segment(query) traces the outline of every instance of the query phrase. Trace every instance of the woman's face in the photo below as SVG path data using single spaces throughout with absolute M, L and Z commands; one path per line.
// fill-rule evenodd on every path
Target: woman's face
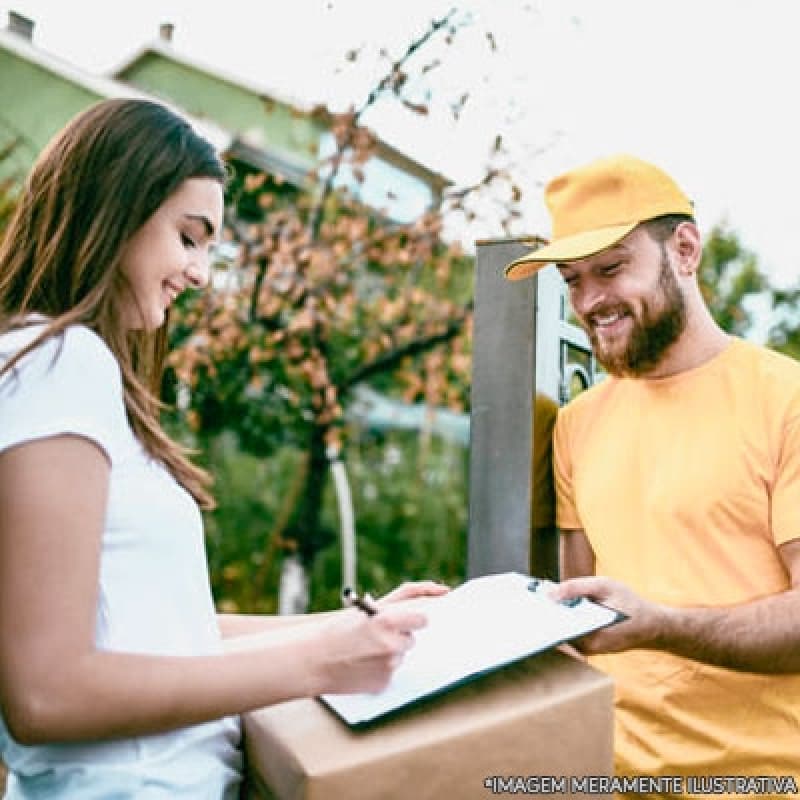
M 168 307 L 185 288 L 203 288 L 209 281 L 211 252 L 218 240 L 222 224 L 223 208 L 223 189 L 219 182 L 210 178 L 190 178 L 178 187 L 131 238 L 126 245 L 121 262 L 121 270 L 129 283 L 121 302 L 123 323 L 128 330 L 154 330 L 164 323 Z

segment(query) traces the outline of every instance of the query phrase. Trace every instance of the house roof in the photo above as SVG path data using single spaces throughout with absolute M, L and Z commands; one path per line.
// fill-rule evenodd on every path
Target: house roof
M 122 82 L 110 78 L 89 73 L 47 51 L 40 48 L 22 36 L 6 30 L 0 30 L 0 47 L 29 62 L 67 81 L 83 88 L 101 98 L 122 97 L 136 98 L 158 102 L 169 107 L 189 120 L 193 127 L 217 149 L 221 152 L 227 151 L 235 139 L 232 134 L 209 120 L 197 118 L 178 108 Z
M 118 79 L 134 65 L 148 55 L 155 54 L 196 71 L 246 90 L 261 97 L 268 98 L 291 107 L 297 111 L 308 113 L 312 112 L 312 106 L 296 97 L 291 96 L 281 91 L 229 72 L 216 66 L 182 52 L 175 48 L 171 43 L 159 39 L 155 39 L 142 45 L 109 72 L 111 78 Z
M 39 47 L 23 36 L 0 28 L 0 47 L 102 98 L 113 97 L 132 97 L 156 101 L 167 106 L 188 119 L 198 132 L 212 143 L 218 151 L 239 157 L 255 166 L 280 175 L 296 185 L 301 185 L 306 177 L 306 169 L 269 150 L 252 146 L 241 137 L 210 120 L 190 113 L 164 99 L 147 93 L 119 79 L 130 67 L 148 54 L 155 54 L 253 93 L 262 98 L 269 98 L 289 106 L 297 112 L 312 114 L 319 109 L 275 90 L 227 73 L 177 51 L 167 42 L 153 41 L 142 46 L 105 76 L 90 73 Z M 450 180 L 422 164 L 382 139 L 377 138 L 378 156 L 402 169 L 427 181 L 437 192 L 451 184 Z

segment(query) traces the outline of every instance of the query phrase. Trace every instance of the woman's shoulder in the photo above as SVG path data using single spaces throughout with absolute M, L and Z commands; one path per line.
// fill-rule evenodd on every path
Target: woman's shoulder
M 0 416 L 4 423 L 0 428 L 0 451 L 10 446 L 64 433 L 78 434 L 98 442 L 107 452 L 113 462 L 123 452 L 120 448 L 129 439 L 121 374 L 118 364 L 111 351 L 100 336 L 84 326 L 72 326 L 36 345 L 36 339 L 46 332 L 46 325 L 29 325 L 0 335 L 0 353 L 3 359 L 11 357 L 30 344 L 35 346 L 0 377 Z
M 37 403 L 43 407 L 84 407 L 97 410 L 99 406 L 120 409 L 124 404 L 123 380 L 118 362 L 108 346 L 99 335 L 85 326 L 75 325 L 55 334 L 36 344 L 36 339 L 46 333 L 46 325 L 35 324 L 4 333 L 0 338 L 0 365 L 31 344 L 35 346 L 0 376 L 0 399 L 6 408 L 7 402 L 13 402 L 26 416 Z
M 82 358 L 90 358 L 119 373 L 119 366 L 116 358 L 107 344 L 99 334 L 84 325 L 72 325 L 65 330 L 63 336 L 63 346 L 64 352 Z
M 61 332 L 53 334 L 34 346 L 19 362 L 20 368 L 41 369 L 63 369 L 76 366 L 87 375 L 98 371 L 119 374 L 118 362 L 104 340 L 94 331 L 84 325 L 71 325 Z M 22 327 L 13 329 L 0 334 L 0 360 L 6 360 L 35 342 L 41 336 L 46 333 L 48 322 L 37 321 Z

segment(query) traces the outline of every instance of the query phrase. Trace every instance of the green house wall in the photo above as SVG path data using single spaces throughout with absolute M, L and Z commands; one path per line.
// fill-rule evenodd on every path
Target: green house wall
M 79 86 L 37 65 L 27 61 L 4 49 L 0 49 L 0 146 L 15 140 L 18 142 L 9 161 L 0 165 L 0 174 L 6 175 L 13 172 L 21 177 L 25 175 L 41 150 L 58 130 L 76 114 L 90 105 L 100 100 L 101 96 Z
M 312 167 L 316 164 L 320 135 L 325 129 L 306 115 L 299 114 L 286 104 L 262 97 L 250 90 L 183 64 L 168 60 L 157 53 L 148 52 L 116 76 L 144 91 L 176 104 L 195 116 L 208 118 L 240 136 L 250 136 L 257 132 L 254 144 L 269 149 L 306 168 Z

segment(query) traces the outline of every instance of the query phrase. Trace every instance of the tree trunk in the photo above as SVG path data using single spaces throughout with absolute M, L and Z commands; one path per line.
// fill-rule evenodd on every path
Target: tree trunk
M 289 613 L 306 612 L 309 602 L 308 571 L 317 553 L 334 540 L 333 532 L 323 527 L 321 523 L 321 515 L 324 487 L 330 465 L 326 452 L 325 438 L 327 426 L 314 425 L 311 430 L 309 441 L 309 458 L 305 484 L 292 520 L 287 529 L 285 538 L 296 543 L 296 552 L 285 557 L 282 568 L 279 599 L 279 608 L 294 608 Z M 306 599 L 301 609 L 296 606 L 297 599 L 302 596 Z

